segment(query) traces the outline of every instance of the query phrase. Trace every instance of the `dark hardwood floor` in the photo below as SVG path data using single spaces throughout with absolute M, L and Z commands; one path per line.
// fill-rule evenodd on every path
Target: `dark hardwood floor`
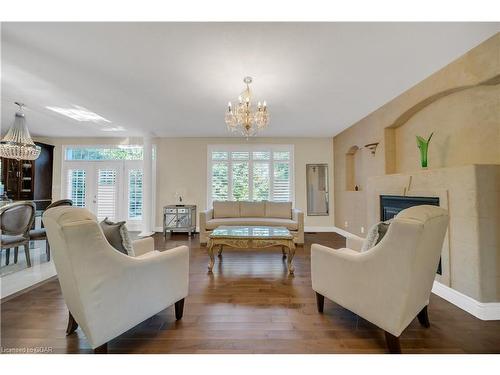
M 325 301 L 324 314 L 317 314 L 315 294 L 311 288 L 310 271 L 310 243 L 319 243 L 336 248 L 344 246 L 344 237 L 331 233 L 306 234 L 306 245 L 297 249 L 295 260 L 295 278 L 286 277 L 286 262 L 282 260 L 281 249 L 249 250 L 225 249 L 222 260 L 217 259 L 213 275 L 207 274 L 207 258 L 205 246 L 200 248 L 197 236 L 190 240 L 183 234 L 175 234 L 165 242 L 160 234 L 155 237 L 157 249 L 166 249 L 185 244 L 191 248 L 190 273 L 190 291 L 185 303 L 183 320 L 176 321 L 172 306 L 111 341 L 108 347 L 109 353 L 386 353 L 386 347 L 383 331 L 330 301 Z M 91 350 L 80 328 L 69 337 L 65 336 L 68 314 L 57 280 L 53 280 L 1 304 L 1 344 L 3 349 L 47 347 L 55 353 L 90 353 Z M 429 307 L 430 329 L 423 328 L 416 319 L 401 336 L 402 353 L 500 353 L 500 322 L 479 320 L 433 294 Z

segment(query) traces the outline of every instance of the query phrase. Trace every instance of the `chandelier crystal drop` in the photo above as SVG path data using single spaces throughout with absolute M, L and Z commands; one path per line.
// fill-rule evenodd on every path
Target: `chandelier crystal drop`
M 0 157 L 19 160 L 34 160 L 39 157 L 41 150 L 40 146 L 36 146 L 31 137 L 26 124 L 23 109 L 24 104 L 16 102 L 15 104 L 19 106 L 19 111 L 16 112 L 14 122 L 12 126 L 4 137 L 0 142 Z
M 269 122 L 269 116 L 266 101 L 261 102 L 259 101 L 256 108 L 252 102 L 252 94 L 249 86 L 252 82 L 252 77 L 245 77 L 244 82 L 246 85 L 246 89 L 241 94 L 238 99 L 238 103 L 234 109 L 230 101 L 225 116 L 225 122 L 229 131 L 234 132 L 238 132 L 247 137 L 256 135 L 258 131 L 267 127 Z

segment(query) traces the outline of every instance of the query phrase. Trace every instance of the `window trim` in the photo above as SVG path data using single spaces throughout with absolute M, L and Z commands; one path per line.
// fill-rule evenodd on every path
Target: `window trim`
M 247 152 L 265 151 L 272 152 L 286 151 L 290 152 L 290 159 L 285 161 L 290 164 L 289 172 L 290 174 L 290 200 L 292 203 L 292 207 L 295 207 L 295 179 L 294 144 L 209 144 L 207 147 L 207 167 L 206 171 L 207 177 L 206 179 L 207 183 L 207 208 L 211 208 L 213 203 L 212 196 L 212 166 L 213 162 L 212 157 L 212 152 L 216 151 L 229 152 L 236 152 L 234 151 Z M 253 173 L 253 159 L 249 158 L 249 181 L 251 181 L 249 188 L 249 200 L 252 201 L 253 181 L 252 175 Z M 272 194 L 273 188 L 273 173 L 274 169 L 271 167 L 270 174 L 270 194 Z M 228 179 L 232 181 L 232 168 L 228 168 Z M 231 195 L 231 185 L 229 182 L 228 189 L 228 195 Z

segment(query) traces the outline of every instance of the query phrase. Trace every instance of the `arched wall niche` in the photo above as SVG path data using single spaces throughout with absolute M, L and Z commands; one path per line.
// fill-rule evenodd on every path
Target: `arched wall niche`
M 420 101 L 401 114 L 394 122 L 384 129 L 385 161 L 385 173 L 390 174 L 404 172 L 405 167 L 400 165 L 402 160 L 398 160 L 398 153 L 414 151 L 418 155 L 417 149 L 408 149 L 410 141 L 403 145 L 398 141 L 398 133 L 401 133 L 401 127 L 413 122 L 416 116 L 420 116 L 427 126 L 430 120 L 440 118 L 441 122 L 437 123 L 432 129 L 422 129 L 422 135 L 417 130 L 411 139 L 412 143 L 416 135 L 427 137 L 431 131 L 435 131 L 434 140 L 434 146 L 440 134 L 439 128 L 445 121 L 449 121 L 454 125 L 458 124 L 458 120 L 453 121 L 452 116 L 445 116 L 447 113 L 474 113 L 474 121 L 492 122 L 490 118 L 494 117 L 495 99 L 498 104 L 498 92 L 500 81 L 500 74 L 478 83 L 451 88 L 432 95 Z M 463 164 L 456 160 L 447 160 L 441 157 L 437 166 L 441 167 Z M 447 108 L 440 103 L 448 103 L 451 99 L 457 107 L 454 112 L 452 107 Z M 447 137 L 460 143 L 461 133 Z M 436 116 L 424 116 L 419 115 L 430 111 L 435 111 Z M 466 141 L 466 132 L 470 131 L 463 126 L 463 137 Z M 479 159 L 488 159 L 488 155 L 484 156 L 484 149 Z M 498 134 L 489 134 L 490 138 L 498 139 Z M 471 152 L 480 154 L 480 148 Z M 495 156 L 489 156 L 493 161 L 495 160 Z M 484 113 L 489 108 L 491 113 Z M 474 100 L 481 95 L 480 100 Z M 414 168 L 418 168 L 417 161 Z M 491 129 L 495 129 L 494 125 L 490 127 Z M 498 121 L 498 113 L 495 120 Z M 481 124 L 475 123 L 476 127 Z M 462 103 L 459 98 L 463 98 Z M 489 106 L 484 104 L 489 102 Z
M 346 175 L 346 191 L 354 191 L 361 190 L 360 187 L 362 169 L 362 165 L 361 148 L 355 145 L 350 147 L 345 156 L 346 162 L 346 169 L 345 167 Z

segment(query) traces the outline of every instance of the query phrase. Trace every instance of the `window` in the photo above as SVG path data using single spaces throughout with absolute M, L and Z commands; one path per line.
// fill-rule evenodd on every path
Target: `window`
M 69 196 L 73 202 L 73 206 L 80 207 L 85 207 L 86 203 L 86 174 L 85 170 L 79 169 L 69 169 L 68 172 L 68 180 L 67 178 Z
M 136 169 L 132 170 L 129 170 L 129 192 L 128 207 L 129 205 L 128 214 L 128 219 L 141 220 L 142 218 L 142 197 L 143 199 L 142 190 L 142 181 L 143 175 L 142 170 Z
M 111 220 L 116 220 L 117 198 L 117 188 L 116 183 L 117 171 L 114 169 L 99 169 L 98 172 L 97 199 L 97 216 L 99 220 L 101 220 L 107 217 Z
M 117 146 L 111 146 L 107 147 L 99 146 L 94 147 L 84 146 L 73 146 L 65 148 L 65 160 L 94 160 L 92 161 L 101 160 L 143 160 L 143 146 L 127 145 L 119 145 Z
M 208 149 L 208 200 L 209 206 L 216 200 L 293 201 L 293 146 L 287 145 L 210 145 Z

